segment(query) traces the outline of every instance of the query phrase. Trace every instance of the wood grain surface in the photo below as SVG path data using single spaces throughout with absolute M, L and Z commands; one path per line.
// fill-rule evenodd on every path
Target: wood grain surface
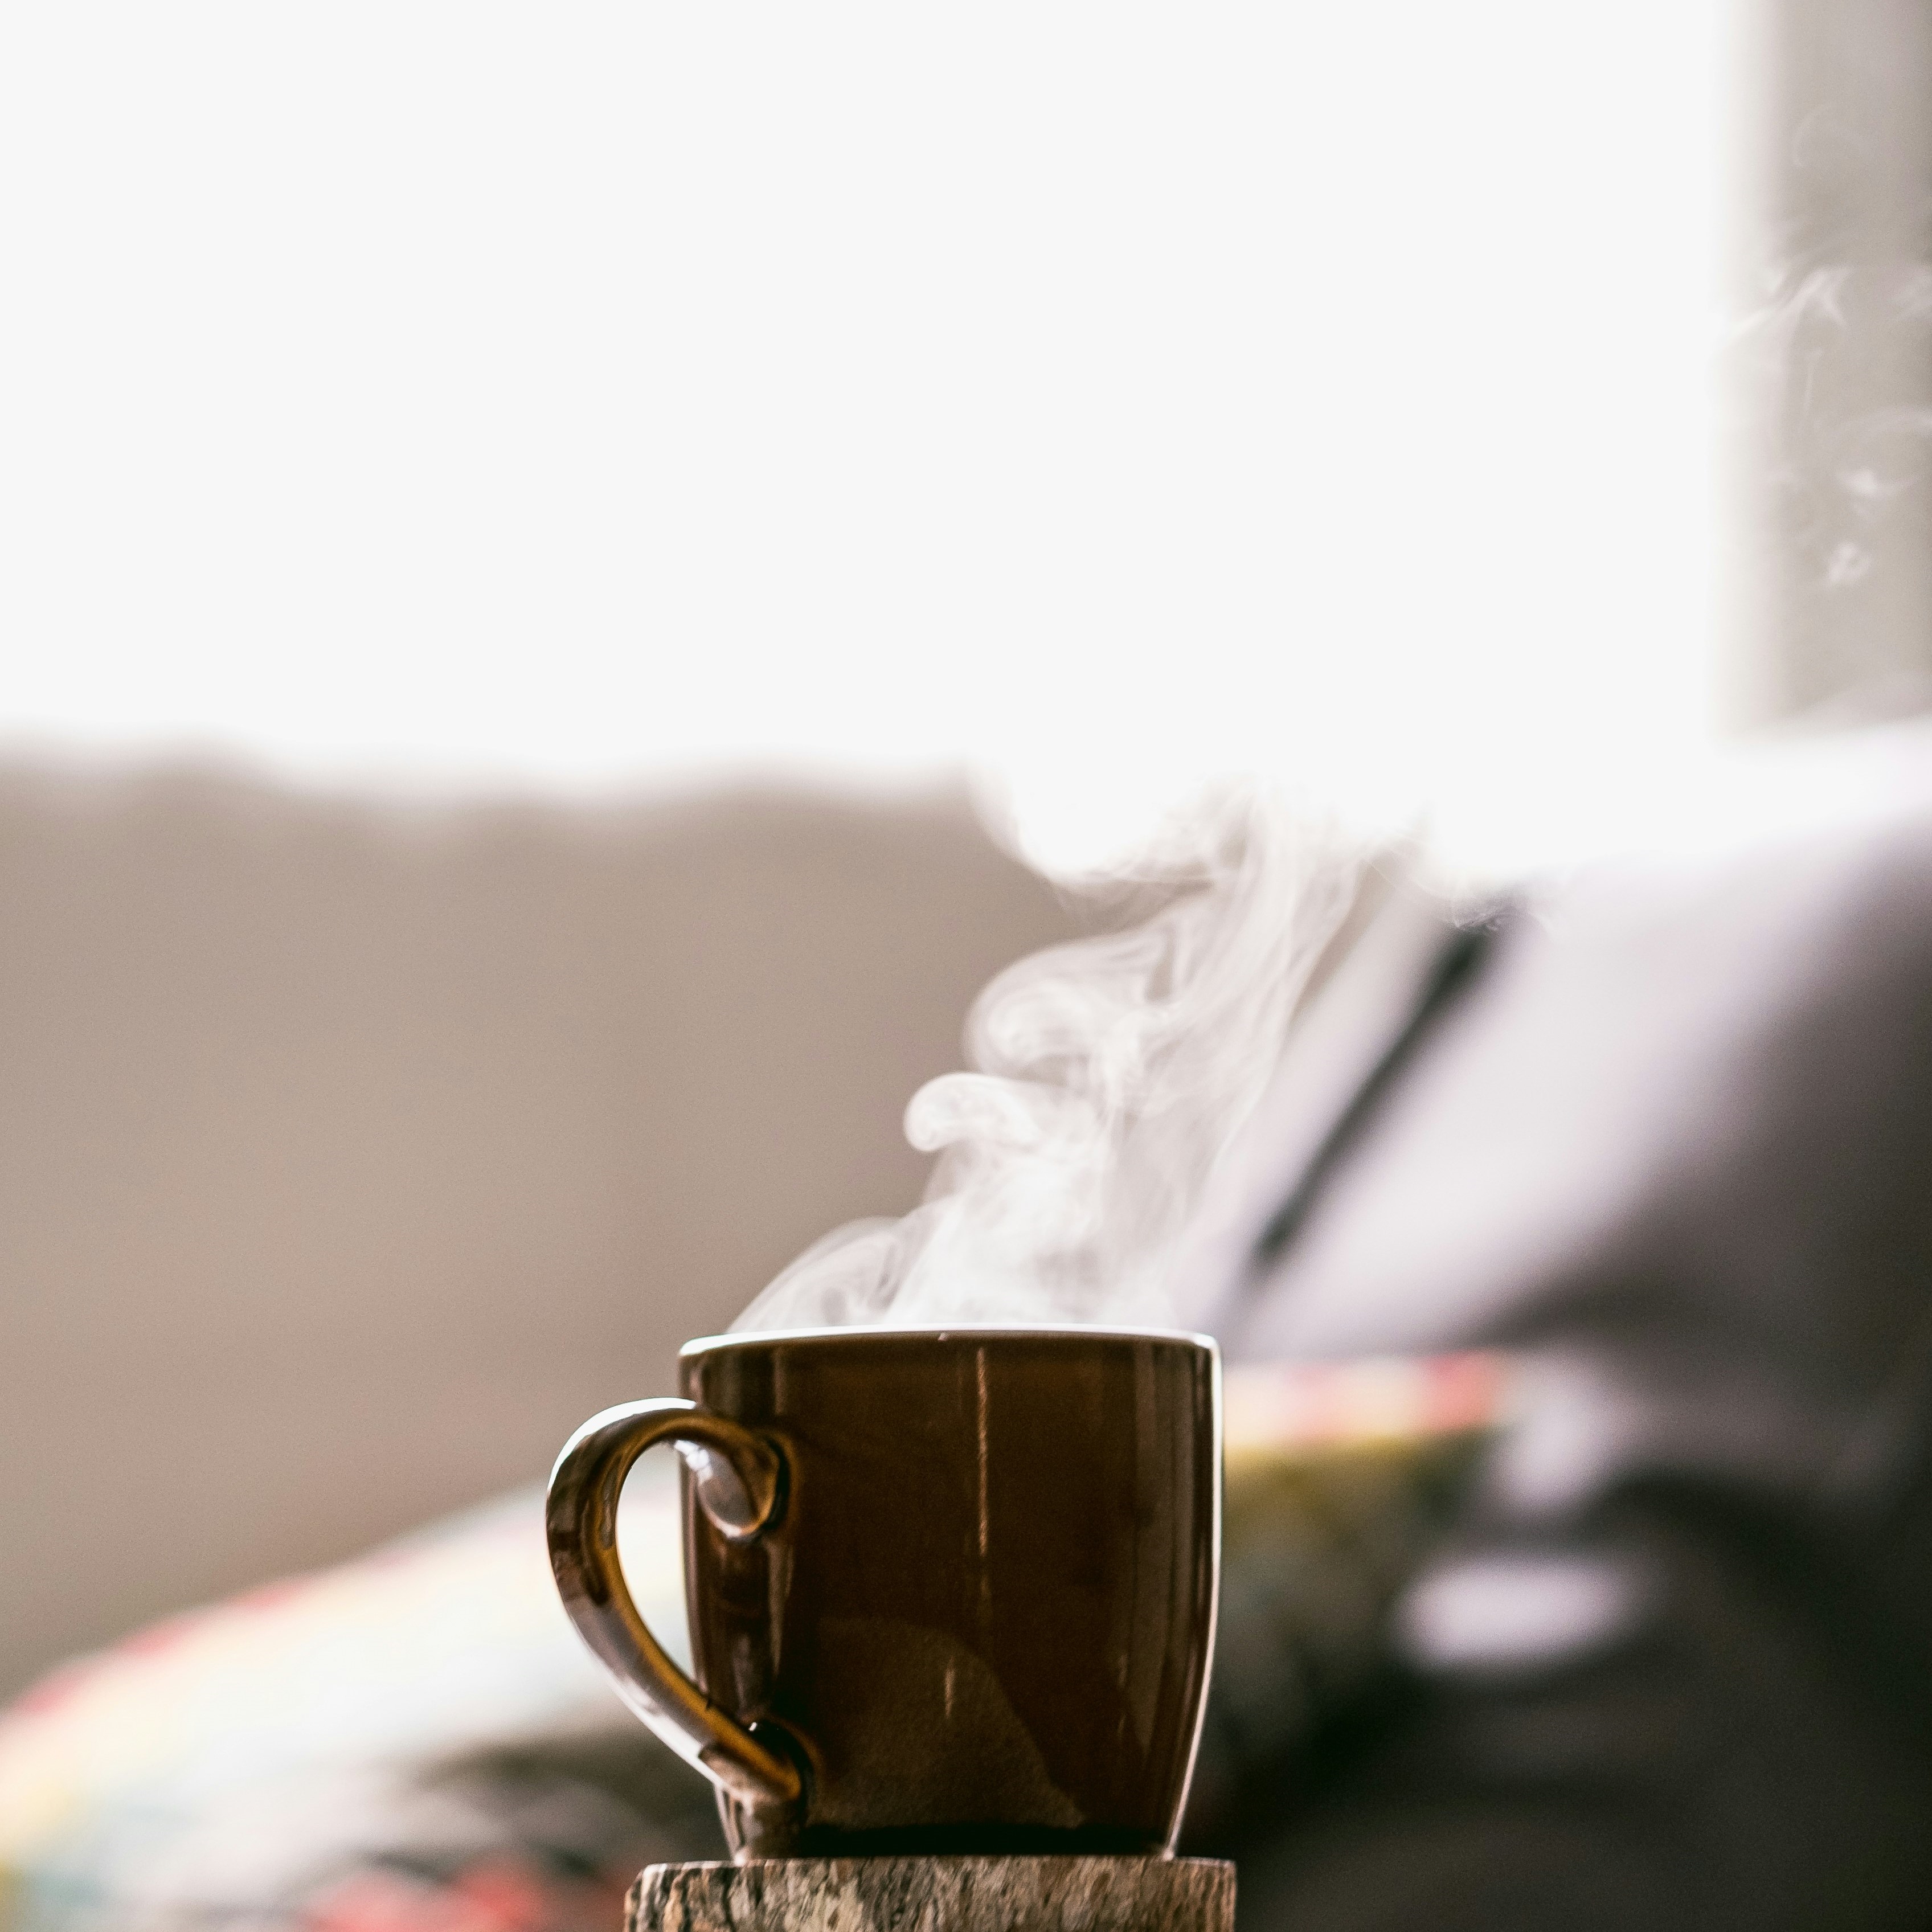
M 629 1895 L 626 1932 L 1232 1932 L 1235 1890 L 1234 1866 L 1217 1861 L 1124 1857 L 933 1857 L 758 1861 L 656 1865 L 645 1868 Z

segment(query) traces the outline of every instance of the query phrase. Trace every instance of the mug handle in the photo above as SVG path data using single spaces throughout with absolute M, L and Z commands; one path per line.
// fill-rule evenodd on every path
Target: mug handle
M 742 1804 L 758 1808 L 796 1804 L 803 1794 L 798 1766 L 716 1706 L 668 1657 L 641 1619 L 623 1577 L 616 1540 L 617 1504 L 626 1477 L 640 1454 L 657 1443 L 678 1447 L 694 1477 L 698 1502 L 714 1526 L 730 1541 L 750 1541 L 775 1521 L 782 1503 L 786 1468 L 777 1448 L 739 1424 L 686 1400 L 666 1398 L 625 1403 L 595 1414 L 571 1436 L 551 1474 L 545 1514 L 551 1565 L 564 1606 L 579 1633 L 609 1672 L 622 1699 L 664 1742 Z

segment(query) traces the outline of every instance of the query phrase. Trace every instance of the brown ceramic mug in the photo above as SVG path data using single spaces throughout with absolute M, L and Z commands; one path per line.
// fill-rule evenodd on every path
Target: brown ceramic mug
M 1162 1853 L 1172 1847 L 1191 1772 L 1214 1640 L 1220 1507 L 1218 1357 L 1204 1338 L 1148 1331 L 959 1329 L 744 1334 L 692 1342 L 682 1352 L 682 1400 L 632 1402 L 592 1418 L 568 1443 L 551 1478 L 548 1521 L 553 1565 L 566 1609 L 633 1710 L 717 1786 L 728 1839 L 740 1856 L 895 1852 Z M 628 1469 L 646 1447 L 670 1442 L 684 1455 L 686 1581 L 696 1682 L 679 1670 L 643 1624 L 626 1586 L 616 1550 L 616 1502 Z

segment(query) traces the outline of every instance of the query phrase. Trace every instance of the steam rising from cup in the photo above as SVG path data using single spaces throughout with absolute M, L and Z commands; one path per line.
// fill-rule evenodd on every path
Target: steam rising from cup
M 966 1033 L 970 1069 L 932 1080 L 912 1097 L 904 1125 L 912 1145 L 939 1156 L 922 1205 L 901 1219 L 860 1220 L 833 1231 L 792 1263 L 737 1318 L 735 1330 L 1006 1322 L 1162 1326 L 1174 1318 L 1174 1256 L 1220 1158 L 1261 1096 L 1308 975 L 1352 898 L 1358 864 L 1339 836 L 1299 819 L 1271 792 L 1228 788 L 1170 818 L 1144 848 L 1086 889 L 1118 906 L 1154 899 L 1156 908 L 1137 923 L 1030 956 L 995 977 L 974 1003 Z

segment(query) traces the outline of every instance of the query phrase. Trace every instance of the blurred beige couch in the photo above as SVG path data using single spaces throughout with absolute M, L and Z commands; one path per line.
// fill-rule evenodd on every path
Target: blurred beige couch
M 913 1088 L 954 1064 L 970 997 L 1001 964 L 1073 929 L 1048 889 L 994 848 L 958 794 L 863 802 L 803 791 L 742 791 L 598 807 L 511 802 L 429 808 L 286 793 L 242 776 L 191 770 L 74 773 L 17 760 L 0 767 L 0 1697 L 57 1659 L 177 1606 L 343 1555 L 440 1511 L 542 1475 L 569 1428 L 601 1405 L 670 1388 L 679 1340 L 722 1326 L 793 1252 L 836 1221 L 908 1205 L 923 1174 L 898 1128 Z

